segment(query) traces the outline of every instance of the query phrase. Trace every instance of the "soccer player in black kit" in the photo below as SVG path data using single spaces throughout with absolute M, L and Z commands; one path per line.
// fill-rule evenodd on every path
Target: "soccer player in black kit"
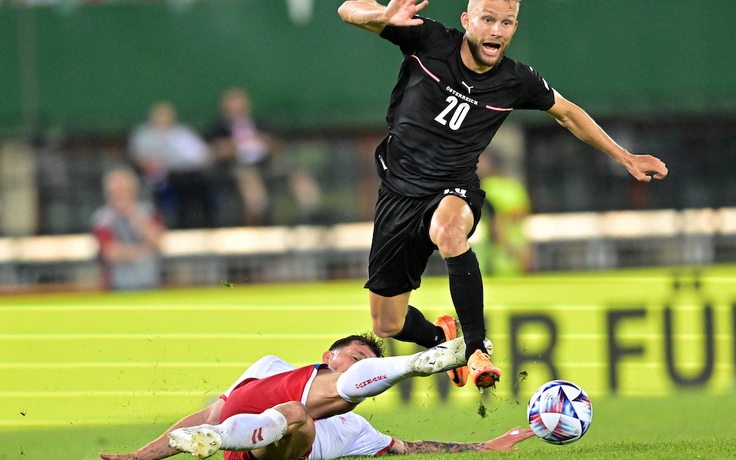
M 374 331 L 377 335 L 431 347 L 457 335 L 456 325 L 445 319 L 433 324 L 409 303 L 410 292 L 420 286 L 421 276 L 432 253 L 437 249 L 446 262 L 451 295 L 467 346 L 468 368 L 449 376 L 458 387 L 464 385 L 469 373 L 472 382 L 479 388 L 494 386 L 502 372 L 492 364 L 483 344 L 485 333 L 482 279 L 477 259 L 467 241 L 478 223 L 484 195 L 476 171 L 478 158 L 513 109 L 544 110 L 580 139 L 617 160 L 638 180 L 663 179 L 668 173 L 663 161 L 649 155 L 633 155 L 618 145 L 579 107 L 563 98 L 533 68 L 503 56 L 517 27 L 520 0 L 470 0 L 460 20 L 465 33 L 416 15 L 429 4 L 426 0 L 392 0 L 385 6 L 373 0 L 348 0 L 339 7 L 338 13 L 344 21 L 375 33 L 399 47 L 404 56 L 387 114 L 388 134 L 376 151 L 376 165 L 382 182 L 377 202 L 367 284 Z

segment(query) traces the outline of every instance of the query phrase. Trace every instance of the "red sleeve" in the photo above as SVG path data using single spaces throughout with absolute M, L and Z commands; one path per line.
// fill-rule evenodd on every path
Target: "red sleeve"
M 93 233 L 97 240 L 99 244 L 101 253 L 104 253 L 107 248 L 116 240 L 112 231 L 109 227 L 101 227 L 95 229 Z
M 99 244 L 99 256 L 102 261 L 103 279 L 103 285 L 104 289 L 111 289 L 111 276 L 109 264 L 105 263 L 102 255 L 107 248 L 114 242 L 114 235 L 110 228 L 106 227 L 101 227 L 94 229 L 93 233 Z

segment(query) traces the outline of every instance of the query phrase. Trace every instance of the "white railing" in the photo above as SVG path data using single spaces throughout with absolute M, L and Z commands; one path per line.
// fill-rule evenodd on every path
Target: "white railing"
M 592 270 L 634 266 L 703 265 L 718 262 L 736 262 L 736 208 L 719 209 L 632 211 L 593 213 L 539 214 L 530 216 L 524 225 L 531 244 L 537 270 Z M 205 284 L 215 282 L 233 272 L 247 273 L 248 280 L 286 281 L 330 278 L 334 276 L 365 276 L 373 223 L 366 222 L 330 226 L 256 227 L 168 231 L 161 246 L 170 284 Z M 98 245 L 92 234 L 0 238 L 0 286 L 29 285 L 44 283 L 74 284 L 80 286 L 99 286 Z M 443 271 L 443 264 L 430 263 L 428 274 Z

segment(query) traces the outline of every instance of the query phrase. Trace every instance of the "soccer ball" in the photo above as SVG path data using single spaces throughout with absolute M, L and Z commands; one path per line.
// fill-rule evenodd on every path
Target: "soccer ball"
M 573 383 L 562 380 L 555 380 L 546 383 L 537 389 L 530 399 L 527 410 L 528 421 L 533 432 L 544 441 L 554 444 L 564 444 L 576 441 L 585 434 L 592 420 L 592 405 L 586 393 L 578 386 Z

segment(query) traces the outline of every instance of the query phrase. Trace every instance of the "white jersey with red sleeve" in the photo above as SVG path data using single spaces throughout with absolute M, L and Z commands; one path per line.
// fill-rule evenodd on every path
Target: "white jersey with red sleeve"
M 393 438 L 380 432 L 374 428 L 362 417 L 352 412 L 315 421 L 316 436 L 308 459 L 332 459 L 353 456 L 378 456 L 387 452 L 394 443 Z M 234 388 L 247 378 L 263 378 L 289 371 L 294 370 L 294 366 L 273 355 L 269 355 L 260 359 L 250 366 L 224 394 L 227 398 Z

